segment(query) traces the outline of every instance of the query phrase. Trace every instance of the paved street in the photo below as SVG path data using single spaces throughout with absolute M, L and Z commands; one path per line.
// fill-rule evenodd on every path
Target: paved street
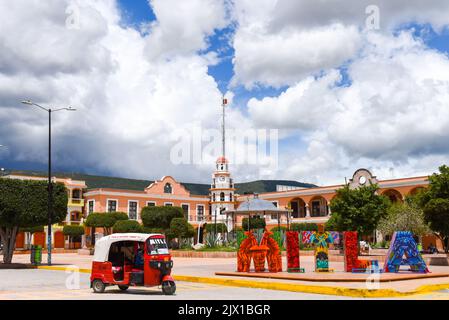
M 219 271 L 224 272 L 230 272 L 235 271 L 236 265 L 236 258 L 213 258 L 209 259 L 199 258 L 189 258 L 173 257 L 174 262 L 173 275 L 183 275 L 215 278 L 215 272 Z M 433 285 L 443 283 L 449 283 L 449 276 L 442 278 L 433 278 L 405 281 L 383 282 L 379 284 L 379 289 L 391 289 L 397 291 L 412 291 L 424 285 Z M 55 266 L 71 265 L 75 265 L 81 268 L 91 269 L 92 256 L 88 256 L 68 253 L 70 254 L 53 254 L 53 262 Z M 325 282 L 295 281 L 272 279 L 265 279 L 251 278 L 251 281 L 273 282 L 280 283 L 291 283 L 303 285 L 324 286 L 332 286 L 345 287 L 357 289 L 366 289 L 366 282 Z M 309 256 L 301 257 L 301 266 L 312 272 L 313 268 L 313 257 Z M 29 263 L 29 255 L 19 255 L 14 255 L 13 262 L 18 263 Z M 449 268 L 446 266 L 429 266 L 431 273 L 448 272 Z M 343 262 L 331 262 L 331 267 L 335 269 L 335 274 L 343 272 Z M 241 280 L 249 278 L 233 277 L 219 277 L 217 278 L 237 279 Z M 283 265 L 287 264 L 284 256 Z M 46 255 L 44 255 L 44 263 L 46 260 Z
M 270 300 L 280 299 L 287 300 L 297 300 L 348 299 L 354 298 L 280 291 L 257 289 L 230 287 L 197 283 L 177 282 L 177 291 L 175 296 L 163 296 L 159 288 L 131 288 L 125 293 L 115 287 L 107 288 L 104 294 L 94 294 L 89 287 L 89 274 L 79 273 L 79 289 L 73 286 L 76 276 L 72 273 L 66 273 L 62 271 L 34 270 L 0 270 L 0 300 L 16 299 L 75 300 L 79 299 L 86 300 L 146 300 L 171 299 L 180 300 L 184 299 L 201 300 L 219 299 L 226 300 L 236 300 L 240 299 L 261 300 L 265 299 Z M 449 290 L 445 290 L 429 294 L 412 296 L 405 299 L 440 299 L 449 300 Z
M 168 296 L 162 295 L 161 290 L 157 288 L 130 288 L 125 294 L 116 287 L 107 288 L 105 293 L 101 294 L 94 294 L 89 287 L 89 274 L 80 273 L 80 285 L 79 289 L 67 289 L 66 282 L 72 285 L 73 274 L 68 274 L 63 271 L 33 270 L 0 270 L 0 299 L 44 299 L 48 300 L 57 299 L 67 299 L 74 300 L 79 299 L 134 300 L 181 299 L 204 300 L 217 299 L 230 300 L 245 299 L 258 300 L 267 299 L 271 300 L 276 299 L 335 299 L 340 297 L 331 296 L 308 294 L 269 290 L 230 287 L 195 283 L 177 282 L 177 291 L 175 296 Z
M 197 283 L 177 282 L 177 291 L 175 296 L 163 296 L 159 288 L 131 288 L 125 293 L 115 287 L 107 288 L 104 294 L 94 294 L 89 287 L 89 274 L 79 273 L 79 288 L 77 288 L 77 277 L 72 273 L 67 273 L 63 271 L 35 270 L 27 270 L 0 270 L 0 300 L 18 299 L 33 300 L 37 299 L 54 300 L 75 300 L 79 299 L 86 300 L 147 300 L 170 299 L 181 300 L 185 299 L 202 300 L 220 299 L 225 300 L 236 300 L 240 299 L 261 300 L 265 299 L 270 300 L 280 299 L 287 300 L 294 300 L 353 299 L 349 297 L 344 297 L 269 290 L 222 286 Z M 449 290 L 444 290 L 428 294 L 411 296 L 404 299 L 429 299 L 433 300 L 440 299 L 449 300 Z

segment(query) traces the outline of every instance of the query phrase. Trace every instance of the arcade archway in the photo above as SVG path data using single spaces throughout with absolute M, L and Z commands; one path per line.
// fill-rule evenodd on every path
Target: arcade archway
M 291 214 L 291 218 L 302 218 L 306 217 L 306 203 L 300 198 L 293 198 L 289 203 L 289 205 L 292 211 Z

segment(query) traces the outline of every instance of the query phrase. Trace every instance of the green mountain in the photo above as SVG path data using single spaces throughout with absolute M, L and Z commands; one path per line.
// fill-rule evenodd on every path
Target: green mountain
M 61 178 L 71 178 L 75 180 L 82 180 L 86 182 L 88 189 L 106 188 L 142 191 L 155 181 L 102 176 L 91 175 L 78 173 L 55 173 L 52 175 Z M 276 185 L 284 185 L 297 187 L 310 188 L 317 186 L 313 184 L 287 180 L 257 180 L 257 181 L 238 183 L 235 184 L 237 194 L 273 192 L 276 191 Z M 182 185 L 194 195 L 209 195 L 210 184 L 189 183 L 180 182 Z M 16 174 L 34 176 L 46 176 L 45 172 L 22 170 L 12 170 L 9 174 Z

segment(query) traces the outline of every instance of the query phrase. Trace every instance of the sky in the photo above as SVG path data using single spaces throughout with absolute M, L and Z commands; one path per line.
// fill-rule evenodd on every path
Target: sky
M 17 0 L 13 2 L 0 0 L 0 146 L 0 168 L 47 170 L 48 118 L 41 109 L 20 104 L 24 98 L 50 108 L 73 106 L 78 111 L 53 113 L 52 122 L 53 167 L 55 171 L 76 172 L 153 180 L 169 174 L 179 181 L 208 183 L 220 150 L 221 97 L 226 97 L 227 155 L 235 182 L 263 179 L 288 179 L 323 185 L 341 183 L 358 168 L 367 168 L 380 179 L 388 179 L 430 174 L 449 162 L 449 2 L 445 0 L 349 0 L 315 1 L 260 0 L 256 2 L 248 0 Z

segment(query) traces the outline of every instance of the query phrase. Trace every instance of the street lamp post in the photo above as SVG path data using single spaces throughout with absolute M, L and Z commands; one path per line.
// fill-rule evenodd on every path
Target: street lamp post
M 0 169 L 0 177 L 2 177 L 5 171 L 5 170 L 2 166 Z M 0 145 L 0 148 L 6 147 L 4 145 Z
M 47 259 L 48 265 L 51 265 L 52 236 L 52 230 L 51 232 L 52 227 L 53 207 L 53 187 L 51 177 L 51 117 L 52 113 L 63 110 L 70 111 L 75 111 L 77 110 L 71 107 L 65 108 L 52 109 L 43 107 L 29 100 L 26 100 L 21 103 L 28 105 L 37 107 L 47 112 L 48 112 L 49 127 L 48 146 L 48 226 L 47 243 L 47 247 L 48 257 Z

